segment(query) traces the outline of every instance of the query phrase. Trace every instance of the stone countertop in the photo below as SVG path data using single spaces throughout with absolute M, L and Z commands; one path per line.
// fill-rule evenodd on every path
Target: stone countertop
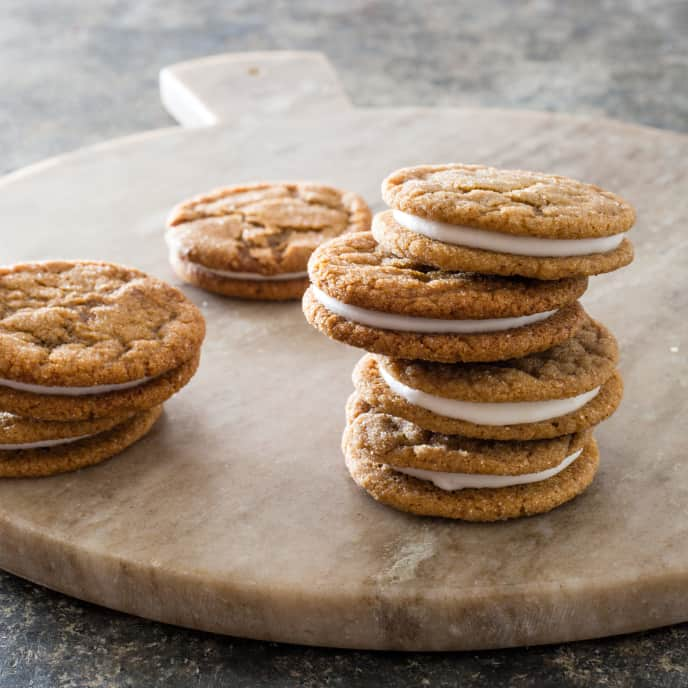
M 680 0 L 582 2 L 570 3 L 541 0 L 521 4 L 492 0 L 479 4 L 439 1 L 431 3 L 369 2 L 325 3 L 309 0 L 281 4 L 262 0 L 167 2 L 3 0 L 0 27 L 0 172 L 6 172 L 55 154 L 114 137 L 172 124 L 160 106 L 157 93 L 157 71 L 166 64 L 225 51 L 308 48 L 328 53 L 356 105 L 441 104 L 496 106 L 600 115 L 688 132 L 688 4 Z M 458 654 L 392 654 L 313 649 L 216 637 L 152 623 L 74 601 L 0 573 L 0 687 L 31 686 L 304 686 L 483 685 L 536 686 L 679 686 L 688 682 L 688 625 L 624 637 L 541 648 Z

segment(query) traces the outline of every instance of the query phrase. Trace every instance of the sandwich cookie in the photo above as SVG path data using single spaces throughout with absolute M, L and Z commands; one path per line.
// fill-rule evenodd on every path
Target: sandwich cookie
M 574 337 L 544 352 L 502 362 L 452 365 L 365 355 L 357 364 L 353 376 L 357 397 L 372 408 L 406 419 L 427 430 L 484 439 L 507 440 L 529 440 L 557 437 L 582 431 L 600 423 L 614 413 L 621 400 L 624 385 L 616 368 L 618 357 L 617 343 L 611 333 L 599 323 L 589 318 Z
M 359 415 L 345 431 L 343 445 L 347 467 L 354 481 L 376 500 L 399 510 L 421 515 L 476 521 L 496 521 L 547 512 L 574 498 L 586 489 L 594 478 L 599 460 L 596 444 L 588 432 L 554 439 L 525 442 L 493 442 L 427 432 L 410 422 L 386 414 L 370 412 Z
M 67 421 L 63 422 L 55 421 L 35 420 L 0 411 L 0 451 L 44 448 L 68 443 L 109 430 L 132 417 L 134 413 L 125 413 L 115 416 L 84 421 Z
M 166 236 L 172 267 L 181 279 L 212 292 L 247 299 L 277 300 L 300 299 L 308 285 L 307 262 L 314 249 L 323 242 L 346 232 L 366 231 L 370 229 L 371 213 L 365 201 L 356 194 L 322 185 L 306 183 L 259 183 L 250 185 L 223 188 L 181 203 L 170 214 Z
M 103 420 L 75 423 L 32 422 L 0 413 L 0 478 L 24 478 L 45 477 L 75 470 L 100 463 L 120 453 L 147 434 L 162 413 L 162 407 L 158 406 L 137 414 L 115 425 Z M 69 437 L 66 432 L 76 433 Z
M 178 290 L 137 270 L 107 263 L 85 262 L 29 263 L 0 269 L 0 410 L 33 419 L 72 421 L 134 414 L 160 405 L 188 382 L 197 369 L 205 330 L 204 320 L 198 309 Z
M 584 312 L 576 300 L 587 288 L 587 278 L 573 278 L 549 282 L 526 279 L 440 271 L 391 254 L 379 246 L 371 233 L 348 234 L 331 241 L 315 251 L 309 263 L 309 272 L 312 284 L 304 296 L 303 309 L 309 323 L 332 339 L 388 356 L 446 362 L 499 360 L 522 356 L 549 348 L 571 337 L 583 323 Z
M 464 270 L 505 276 L 516 275 L 546 280 L 606 273 L 629 264 L 633 258 L 633 247 L 625 234 L 635 222 L 635 211 L 630 204 L 618 196 L 599 187 L 560 176 L 516 170 L 503 170 L 478 165 L 448 164 L 404 168 L 393 173 L 383 182 L 382 195 L 391 209 L 376 216 L 373 225 L 374 237 L 391 252 L 448 271 Z

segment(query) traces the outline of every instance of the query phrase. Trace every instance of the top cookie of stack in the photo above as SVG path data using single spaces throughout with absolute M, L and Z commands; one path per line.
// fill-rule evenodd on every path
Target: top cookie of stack
M 606 273 L 629 264 L 633 258 L 633 247 L 624 234 L 635 222 L 634 208 L 621 198 L 596 186 L 560 176 L 517 170 L 503 170 L 477 165 L 429 165 L 400 169 L 389 176 L 383 183 L 383 198 L 392 209 L 380 214 L 374 220 L 373 233 L 376 239 L 390 251 L 444 270 L 466 270 L 497 275 L 514 275 L 549 280 Z

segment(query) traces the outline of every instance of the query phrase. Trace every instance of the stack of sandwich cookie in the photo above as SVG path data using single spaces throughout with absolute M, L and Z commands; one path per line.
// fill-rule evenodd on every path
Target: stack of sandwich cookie
M 24 264 L 0 269 L 0 477 L 33 477 L 50 475 L 96 464 L 124 450 L 148 432 L 162 412 L 162 403 L 189 382 L 198 367 L 206 326 L 198 309 L 178 290 L 137 270 L 101 262 L 49 262 Z
M 588 316 L 577 301 L 587 287 L 587 276 L 619 268 L 632 260 L 633 250 L 625 234 L 635 219 L 631 205 L 598 187 L 555 176 L 458 164 L 410 168 L 393 173 L 383 184 L 383 196 L 394 208 L 373 218 L 373 233 L 339 238 L 316 250 L 309 264 L 312 285 L 302 300 L 306 317 L 317 329 L 335 339 L 368 350 L 353 372 L 355 391 L 346 404 L 347 425 L 342 444 L 348 470 L 355 482 L 379 502 L 410 513 L 475 521 L 493 521 L 546 512 L 572 499 L 589 487 L 600 461 L 591 430 L 617 410 L 624 387 L 617 369 L 618 346 L 611 332 Z
M 308 285 L 307 262 L 314 249 L 324 241 L 344 233 L 370 230 L 371 214 L 367 204 L 356 194 L 326 186 L 307 183 L 260 183 L 223 188 L 185 201 L 175 208 L 168 219 L 167 239 L 171 265 L 181 279 L 212 292 L 242 298 L 266 300 L 300 299 Z

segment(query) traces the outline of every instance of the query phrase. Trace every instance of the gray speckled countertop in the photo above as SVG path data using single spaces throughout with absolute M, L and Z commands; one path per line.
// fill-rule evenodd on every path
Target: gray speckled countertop
M 294 48 L 326 51 L 357 105 L 424 104 L 482 105 L 599 114 L 653 126 L 688 132 L 688 3 L 683 0 L 533 1 L 521 3 L 493 0 L 480 3 L 351 1 L 347 2 L 240 0 L 151 0 L 147 2 L 104 0 L 1 0 L 0 11 L 0 172 L 6 172 L 51 155 L 125 134 L 173 124 L 160 107 L 157 92 L 157 71 L 166 64 L 218 52 Z M 155 624 L 74 601 L 0 573 L 0 687 L 107 686 L 417 686 L 682 686 L 688 684 L 688 625 L 625 637 L 540 648 L 461 654 L 392 654 L 312 649 L 216 637 Z

